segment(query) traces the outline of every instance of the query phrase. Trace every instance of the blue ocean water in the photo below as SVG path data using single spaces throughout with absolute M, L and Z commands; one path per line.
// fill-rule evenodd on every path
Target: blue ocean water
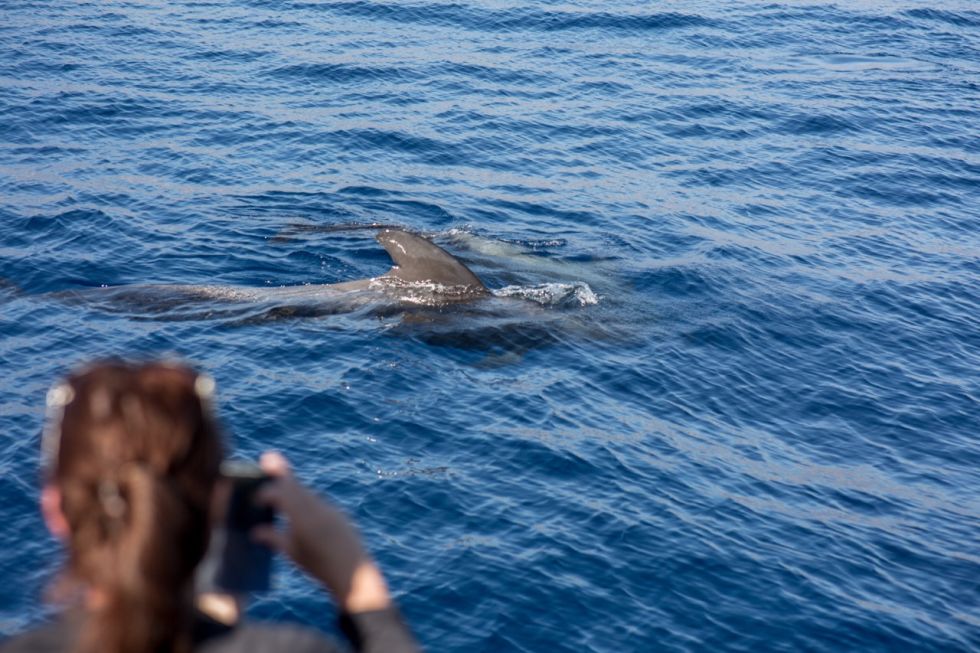
M 905 0 L 852 3 L 593 2 L 174 1 L 5 2 L 0 13 L 0 634 L 13 633 L 46 614 L 43 592 L 60 559 L 36 512 L 38 436 L 46 387 L 75 363 L 110 354 L 175 355 L 197 362 L 218 379 L 221 415 L 239 453 L 283 449 L 304 479 L 355 515 L 421 641 L 432 651 L 962 651 L 980 649 L 980 11 L 974 1 L 950 0 L 940 9 Z M 147 284 L 220 284 L 261 287 L 326 283 L 380 274 L 390 262 L 369 231 L 336 231 L 337 224 L 393 223 L 425 234 L 469 264 L 500 297 L 466 306 L 389 308 L 159 300 Z M 331 626 L 328 599 L 287 565 L 278 566 L 275 590 L 252 606 L 256 615 Z

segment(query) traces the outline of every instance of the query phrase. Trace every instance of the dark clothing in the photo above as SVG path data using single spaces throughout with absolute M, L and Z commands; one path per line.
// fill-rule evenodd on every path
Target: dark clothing
M 291 624 L 241 623 L 234 626 L 225 625 L 198 614 L 192 629 L 194 653 L 340 653 L 346 649 L 314 630 Z M 341 629 L 358 653 L 418 653 L 417 645 L 401 618 L 397 608 L 392 607 L 385 610 L 342 616 L 340 620 Z M 1 653 L 70 653 L 76 642 L 79 623 L 68 616 L 63 616 L 58 620 L 31 630 L 0 645 Z

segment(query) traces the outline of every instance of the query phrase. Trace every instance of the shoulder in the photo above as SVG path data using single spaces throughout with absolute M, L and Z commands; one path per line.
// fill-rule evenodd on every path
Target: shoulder
M 317 631 L 297 625 L 252 623 L 245 622 L 234 628 L 212 633 L 195 647 L 195 653 L 342 653 L 343 649 L 334 642 Z M 0 643 L 0 653 L 64 653 L 72 650 L 76 642 L 77 630 L 69 620 L 63 617 L 55 621 L 44 624 Z
M 293 653 L 340 653 L 344 651 L 337 644 L 317 631 L 297 625 L 285 624 L 271 624 L 245 622 L 219 636 L 210 638 L 195 648 L 195 653 L 282 653 L 286 651 Z
M 0 643 L 0 653 L 60 653 L 71 650 L 75 643 L 75 632 L 67 618 L 62 617 L 55 621 L 43 624 Z

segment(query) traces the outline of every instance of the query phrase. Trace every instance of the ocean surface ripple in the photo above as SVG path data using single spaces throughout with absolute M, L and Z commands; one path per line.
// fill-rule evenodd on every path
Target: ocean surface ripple
M 42 596 L 61 556 L 37 515 L 38 438 L 47 386 L 74 363 L 109 354 L 175 355 L 197 362 L 217 377 L 222 418 L 240 454 L 282 449 L 305 479 L 355 515 L 420 639 L 432 651 L 976 651 L 980 647 L 980 12 L 975 2 L 952 0 L 935 9 L 910 0 L 799 3 L 410 1 L 44 2 L 4 0 L 0 13 L 0 540 L 0 636 L 15 633 L 51 611 Z M 468 263 L 495 293 L 485 300 L 451 307 L 379 305 L 364 301 L 245 299 L 231 291 L 191 297 L 168 291 L 178 285 L 272 288 L 336 282 L 379 274 L 391 264 L 367 224 L 394 224 L 425 234 Z M 299 574 L 280 563 L 274 589 L 251 607 L 256 617 L 301 620 L 332 632 L 328 599 Z

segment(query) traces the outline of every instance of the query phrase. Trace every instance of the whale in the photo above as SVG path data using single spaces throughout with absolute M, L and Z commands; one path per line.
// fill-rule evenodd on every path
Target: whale
M 435 346 L 487 352 L 485 364 L 502 365 L 517 360 L 530 349 L 580 336 L 591 339 L 614 338 L 613 330 L 593 312 L 580 310 L 600 302 L 589 285 L 560 268 L 542 283 L 528 284 L 510 278 L 505 268 L 479 257 L 480 250 L 451 240 L 466 252 L 466 262 L 478 261 L 480 271 L 486 269 L 496 283 L 489 286 L 460 259 L 425 237 L 396 226 L 347 225 L 330 231 L 369 229 L 391 260 L 390 269 L 376 276 L 319 284 L 272 285 L 147 283 L 84 287 L 45 293 L 39 296 L 140 322 L 208 322 L 220 328 L 247 327 L 282 321 L 334 318 L 338 321 L 323 324 L 332 329 L 377 329 L 390 336 L 404 336 Z
M 355 311 L 362 306 L 381 305 L 393 309 L 408 305 L 431 307 L 475 301 L 493 295 L 483 281 L 460 260 L 425 237 L 398 228 L 383 228 L 374 237 L 392 259 L 392 268 L 379 276 L 325 284 L 288 285 L 275 287 L 257 287 L 236 285 L 142 284 L 104 287 L 58 293 L 65 299 L 89 302 L 94 300 L 105 305 L 156 313 L 171 313 L 174 309 L 191 308 L 204 302 L 211 304 L 243 303 L 273 305 L 275 314 L 285 316 L 303 314 L 304 307 L 316 306 L 315 314 Z M 221 312 L 220 308 L 208 307 L 208 314 Z M 171 317 L 180 319 L 180 310 Z

